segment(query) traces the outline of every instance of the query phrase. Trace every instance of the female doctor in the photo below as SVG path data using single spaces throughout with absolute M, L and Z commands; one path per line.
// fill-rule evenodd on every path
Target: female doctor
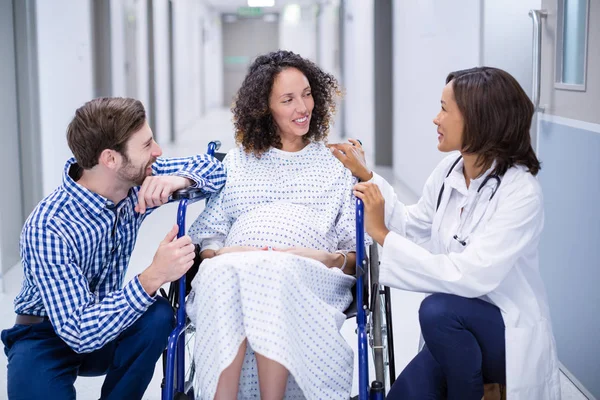
M 505 384 L 508 400 L 560 400 L 559 370 L 546 296 L 538 265 L 538 245 L 544 222 L 543 201 L 540 185 L 535 177 L 541 166 L 531 146 L 529 133 L 534 107 L 516 80 L 506 72 L 495 68 L 481 67 L 449 73 L 442 94 L 440 111 L 433 121 L 437 128 L 439 150 L 443 152 L 459 151 L 446 157 L 435 169 L 426 182 L 421 199 L 414 205 L 405 205 L 398 200 L 390 184 L 366 167 L 360 143 L 331 145 L 333 154 L 363 182 L 355 186 L 354 194 L 364 202 L 367 233 L 382 246 L 380 283 L 399 289 L 429 293 L 420 306 L 419 319 L 425 345 L 400 375 L 388 394 L 389 399 L 439 399 L 482 400 L 485 382 Z M 428 242 L 428 250 L 419 245 Z

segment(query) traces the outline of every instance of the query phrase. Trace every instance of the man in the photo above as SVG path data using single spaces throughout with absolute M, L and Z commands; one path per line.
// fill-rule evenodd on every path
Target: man
M 142 104 L 136 99 L 103 98 L 90 101 L 78 109 L 67 130 L 67 140 L 74 157 L 66 162 L 62 185 L 39 203 L 25 223 L 20 242 L 24 278 L 21 290 L 15 300 L 16 326 L 1 333 L 8 360 L 8 399 L 75 399 L 74 383 L 77 376 L 107 375 L 101 391 L 101 399 L 140 399 L 152 377 L 156 363 L 166 345 L 168 336 L 175 325 L 171 305 L 155 293 L 162 285 L 180 278 L 193 265 L 194 247 L 189 236 L 177 238 L 177 225 L 169 231 L 156 252 L 150 266 L 129 282 L 123 282 L 140 225 L 153 208 L 166 203 L 173 192 L 191 185 L 209 192 L 217 192 L 225 181 L 225 173 L 220 163 L 208 155 L 171 159 L 160 158 L 162 151 L 153 138 Z

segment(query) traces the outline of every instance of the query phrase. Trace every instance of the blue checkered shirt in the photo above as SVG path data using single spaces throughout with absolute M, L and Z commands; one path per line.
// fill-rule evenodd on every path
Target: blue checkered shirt
M 84 353 L 96 350 L 113 340 L 143 314 L 155 300 L 145 292 L 137 277 L 124 284 L 124 278 L 142 221 L 153 209 L 149 209 L 142 215 L 134 211 L 138 198 L 139 187 L 132 188 L 127 197 L 117 204 L 77 184 L 71 176 L 78 167 L 72 168 L 76 159 L 71 159 L 66 163 L 62 185 L 39 203 L 25 223 L 20 240 L 20 249 L 24 275 L 22 288 L 15 300 L 15 313 L 42 316 L 48 316 L 56 332 L 75 352 Z M 225 182 L 225 172 L 220 162 L 205 154 L 183 158 L 159 158 L 152 166 L 153 175 L 175 175 L 185 177 L 195 182 L 195 186 L 211 193 L 219 190 Z

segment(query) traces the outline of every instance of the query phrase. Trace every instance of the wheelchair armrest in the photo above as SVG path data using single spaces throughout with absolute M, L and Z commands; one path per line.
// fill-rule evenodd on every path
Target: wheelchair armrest
M 206 197 L 206 194 L 199 188 L 187 187 L 189 188 L 180 189 L 176 191 L 172 194 L 172 200 L 179 200 L 186 199 L 191 200 L 200 199 Z

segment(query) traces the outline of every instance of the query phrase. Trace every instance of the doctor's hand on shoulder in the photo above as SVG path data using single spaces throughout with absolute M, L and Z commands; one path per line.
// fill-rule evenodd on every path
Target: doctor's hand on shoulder
M 379 244 L 383 246 L 385 238 L 390 231 L 385 224 L 385 200 L 378 186 L 371 182 L 362 182 L 355 185 L 353 189 L 353 194 L 358 198 L 362 200 L 364 205 L 365 221 L 365 229 L 369 236 Z
M 344 166 L 350 170 L 353 176 L 357 177 L 361 181 L 353 189 L 354 195 L 363 201 L 365 213 L 365 228 L 368 234 L 378 243 L 382 245 L 389 231 L 386 226 L 384 217 L 385 207 L 385 200 L 378 186 L 370 181 L 373 177 L 373 173 L 367 166 L 361 142 L 355 139 L 348 139 L 348 143 L 332 144 L 328 146 L 333 154 Z
M 348 139 L 348 143 L 330 144 L 328 146 L 334 156 L 347 168 L 351 171 L 353 175 L 363 182 L 370 180 L 373 176 L 372 171 L 367 167 L 361 142 L 355 139 Z

